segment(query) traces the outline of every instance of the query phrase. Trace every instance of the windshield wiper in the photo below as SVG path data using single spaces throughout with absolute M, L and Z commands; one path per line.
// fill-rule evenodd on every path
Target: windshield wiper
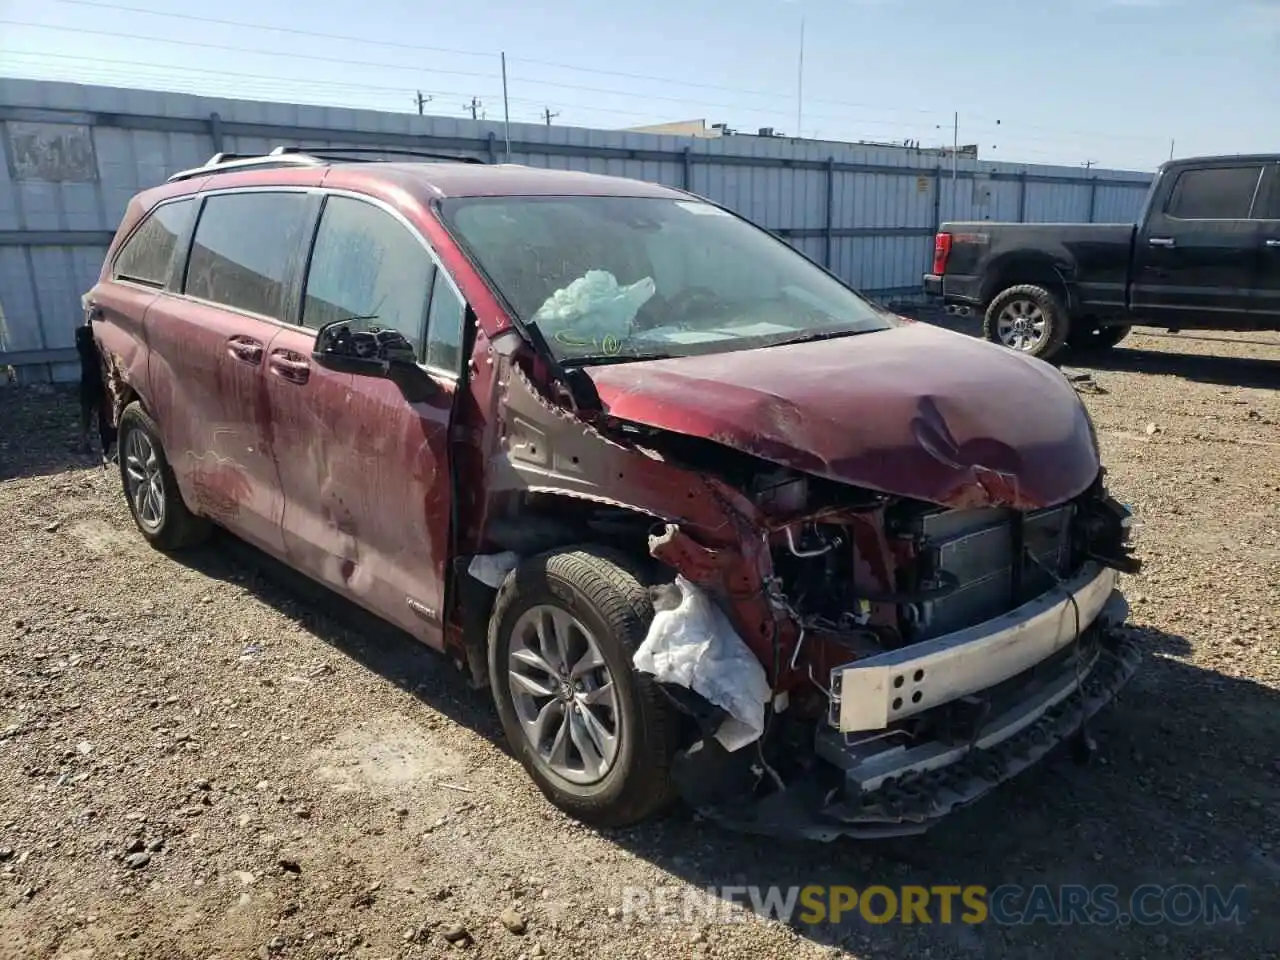
M 826 340 L 875 332 L 880 328 L 870 329 L 844 329 L 833 331 L 811 331 L 804 334 L 772 341 L 762 345 L 768 347 Z
M 566 368 L 586 366 L 605 365 L 630 362 L 670 359 L 678 355 L 664 352 L 651 352 L 649 353 L 622 353 L 618 354 L 577 356 L 563 359 L 560 364 Z

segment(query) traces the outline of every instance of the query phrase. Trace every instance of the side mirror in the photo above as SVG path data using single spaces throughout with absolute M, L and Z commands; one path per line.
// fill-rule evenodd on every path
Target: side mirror
M 365 330 L 354 330 L 352 324 L 372 318 L 352 317 L 326 323 L 318 330 L 311 358 L 317 365 L 338 372 L 387 379 L 395 382 L 410 401 L 419 401 L 431 395 L 435 386 L 429 375 L 418 366 L 415 350 L 409 340 L 396 330 L 375 325 Z
M 412 344 L 399 331 L 374 325 L 365 330 L 353 330 L 353 324 L 366 318 L 351 317 L 327 323 L 319 329 L 313 350 L 313 359 L 318 365 L 337 371 L 369 376 L 388 377 L 392 364 L 417 364 Z

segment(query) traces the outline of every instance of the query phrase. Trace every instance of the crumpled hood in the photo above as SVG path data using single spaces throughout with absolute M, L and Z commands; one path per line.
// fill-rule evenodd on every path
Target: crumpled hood
M 830 340 L 718 354 L 588 367 L 608 416 L 710 440 L 794 469 L 879 491 L 955 507 L 1003 504 L 1025 510 L 1057 504 L 1080 494 L 1098 475 L 1097 445 L 1085 409 L 1066 379 L 1052 366 L 986 342 L 921 323 L 907 323 L 888 330 Z

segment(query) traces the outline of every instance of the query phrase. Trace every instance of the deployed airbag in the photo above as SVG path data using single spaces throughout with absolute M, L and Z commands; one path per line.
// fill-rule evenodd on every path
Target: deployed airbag
M 658 680 L 690 689 L 729 714 L 716 731 L 715 737 L 728 751 L 735 751 L 757 740 L 764 730 L 764 708 L 771 692 L 764 668 L 737 633 L 726 616 L 707 594 L 678 574 L 674 583 L 680 594 L 680 602 L 673 609 L 659 610 L 655 615 L 644 641 L 634 655 L 633 662 L 638 670 L 652 675 Z

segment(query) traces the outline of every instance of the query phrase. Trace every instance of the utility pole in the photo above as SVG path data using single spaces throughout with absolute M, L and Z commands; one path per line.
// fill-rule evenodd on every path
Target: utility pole
M 424 114 L 424 104 L 433 100 L 432 96 L 424 96 L 420 89 L 416 94 L 416 99 L 417 111 L 420 116 Z
M 546 125 L 547 127 L 551 126 L 552 119 L 557 117 L 561 114 L 558 112 L 552 112 L 549 107 L 545 107 L 543 113 Z
M 1090 170 L 1092 166 L 1096 163 L 1096 161 L 1090 160 L 1085 160 L 1082 165 L 1086 171 Z
M 802 129 L 803 77 L 805 26 L 803 15 L 800 22 L 800 38 L 797 71 L 797 101 L 796 110 L 797 120 L 795 137 L 802 138 Z
M 479 119 L 479 113 L 482 103 L 477 97 L 473 96 L 470 103 L 463 104 L 462 109 L 465 111 L 470 111 L 472 120 Z
M 1175 140 L 1171 138 L 1170 146 L 1169 159 L 1171 162 L 1174 158 L 1174 152 Z
M 508 88 L 505 52 L 501 52 L 501 71 L 503 92 L 505 160 L 509 163 L 511 153 L 509 123 L 509 111 Z
M 953 142 L 952 165 L 952 202 L 954 214 L 958 216 L 959 203 L 958 198 L 958 110 L 953 115 Z

